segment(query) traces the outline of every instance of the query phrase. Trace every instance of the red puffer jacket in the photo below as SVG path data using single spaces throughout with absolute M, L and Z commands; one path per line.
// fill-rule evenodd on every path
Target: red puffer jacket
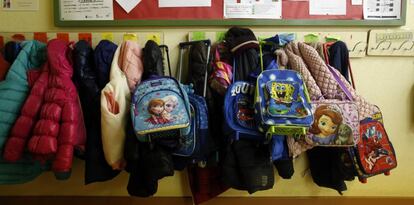
M 4 150 L 4 159 L 12 162 L 20 159 L 25 149 L 26 141 L 30 138 L 27 144 L 28 150 L 33 154 L 34 158 L 42 161 L 49 160 L 53 160 L 52 169 L 55 173 L 57 179 L 67 179 L 70 175 L 74 150 L 78 148 L 83 150 L 86 138 L 85 130 L 76 88 L 72 82 L 71 78 L 73 73 L 73 69 L 70 60 L 71 49 L 66 42 L 59 40 L 52 40 L 48 43 L 47 50 L 48 63 L 45 64 L 40 75 L 34 84 L 28 97 L 21 111 L 21 115 L 16 122 L 12 129 Z

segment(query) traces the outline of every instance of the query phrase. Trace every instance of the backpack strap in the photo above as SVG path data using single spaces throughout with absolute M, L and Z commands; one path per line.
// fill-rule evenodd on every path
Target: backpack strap
M 206 97 L 208 76 L 208 65 L 210 60 L 209 58 L 210 56 L 211 42 L 208 38 L 208 40 L 201 40 L 207 47 L 206 66 L 206 70 L 204 78 L 204 84 L 203 93 L 203 97 Z M 179 43 L 180 51 L 179 68 L 179 72 L 178 81 L 181 82 L 182 68 L 183 56 L 183 52 L 184 48 L 188 47 L 197 43 L 200 42 L 200 41 L 191 41 L 187 42 L 183 42 Z
M 353 101 L 353 98 L 351 93 L 345 85 L 345 83 L 341 80 L 339 76 L 335 71 L 333 67 L 328 64 L 326 64 L 332 74 L 337 82 L 338 82 L 338 84 L 341 88 L 342 90 L 348 98 L 348 100 Z
M 167 45 L 161 45 L 158 47 L 163 48 L 164 48 L 164 49 L 166 53 L 167 60 L 169 73 L 169 76 L 172 77 L 171 67 L 170 65 L 169 50 Z

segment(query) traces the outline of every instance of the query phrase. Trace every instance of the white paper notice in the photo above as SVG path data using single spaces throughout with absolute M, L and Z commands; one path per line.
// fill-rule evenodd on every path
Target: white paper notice
M 60 6 L 61 20 L 113 20 L 113 0 L 60 0 Z
M 363 0 L 352 0 L 351 3 L 353 5 L 362 5 L 363 4 Z
M 159 6 L 160 7 L 211 7 L 211 0 L 158 0 Z
M 346 2 L 347 0 L 309 0 L 309 14 L 312 15 L 346 15 Z
M 365 19 L 375 19 L 379 20 L 396 19 L 400 19 L 401 13 L 401 0 L 364 0 L 363 6 L 364 18 Z
M 39 0 L 2 0 L 2 6 L 3 10 L 11 10 L 28 11 L 34 11 L 39 10 Z
M 128 13 L 134 8 L 142 1 L 140 0 L 116 0 L 117 3 Z
M 237 0 L 224 0 L 224 18 L 242 18 L 265 19 L 281 19 L 282 5 L 281 0 L 240 0 L 239 4 Z

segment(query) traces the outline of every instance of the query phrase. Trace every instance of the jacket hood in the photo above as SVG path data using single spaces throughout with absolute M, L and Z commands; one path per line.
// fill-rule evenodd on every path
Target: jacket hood
M 113 58 L 114 58 L 114 54 L 118 46 L 112 42 L 107 40 L 101 40 L 97 46 L 96 47 L 94 52 L 95 66 L 95 72 L 97 75 L 97 79 L 98 85 L 100 89 L 103 89 L 105 86 L 109 81 L 109 75 L 112 62 Z
M 73 65 L 74 75 L 74 80 L 76 83 L 80 83 L 83 79 L 90 79 L 91 81 L 95 81 L 96 77 L 93 69 L 93 52 L 92 48 L 87 41 L 81 40 L 80 39 L 75 45 L 73 52 L 73 59 L 74 67 Z
M 120 51 L 118 60 L 118 64 L 120 68 L 125 74 L 127 78 L 128 86 L 131 92 L 133 92 L 134 91 L 136 86 L 140 83 L 143 72 L 142 53 L 141 49 L 137 42 L 131 41 L 126 41 L 122 43 Z
M 31 67 L 38 68 L 46 61 L 47 57 L 46 52 L 47 54 L 47 49 L 45 44 L 35 40 L 31 41 L 26 41 L 21 43 L 21 47 L 24 48 L 24 47 L 28 47 L 29 49 L 27 50 L 29 54 L 29 62 L 31 65 Z
M 144 54 L 144 79 L 146 79 L 152 75 L 160 76 L 164 76 L 164 70 L 162 52 L 157 43 L 151 40 L 148 40 L 145 45 L 144 50 L 143 48 Z
M 71 57 L 71 50 L 72 50 L 65 41 L 58 39 L 53 39 L 48 43 L 47 48 L 47 55 L 50 65 L 49 69 L 52 74 L 60 75 L 64 75 L 70 77 L 72 77 L 73 73 L 72 62 L 70 61 Z

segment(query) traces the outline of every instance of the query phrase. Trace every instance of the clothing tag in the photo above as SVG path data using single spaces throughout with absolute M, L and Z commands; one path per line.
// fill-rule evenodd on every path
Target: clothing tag
M 39 42 L 47 43 L 48 41 L 47 33 L 45 32 L 34 32 L 34 40 L 41 41 Z
M 108 40 L 113 42 L 114 37 L 113 33 L 101 33 L 101 39 L 104 40 Z
M 78 36 L 78 40 L 83 40 L 87 41 L 91 46 L 92 44 L 92 34 L 90 33 L 79 33 Z
M 152 34 L 147 34 L 147 40 L 152 40 L 158 44 L 159 46 L 161 43 L 161 38 L 159 33 L 150 33 Z
M 310 33 L 312 34 L 308 34 L 304 36 L 304 41 L 307 43 L 311 43 L 318 42 L 319 40 L 319 35 L 314 33 Z
M 335 42 L 341 40 L 341 37 L 336 35 L 328 35 L 330 36 L 326 36 L 325 39 L 326 42 Z
M 65 41 L 65 42 L 69 42 L 69 34 L 67 33 L 57 33 L 56 35 L 57 39 L 59 39 Z
M 14 34 L 12 37 L 13 40 L 16 41 L 24 41 L 25 40 L 25 36 L 22 34 Z
M 216 32 L 216 41 L 220 41 L 224 40 L 226 32 L 224 31 L 220 31 L 222 32 Z
M 136 34 L 131 33 L 127 33 L 123 35 L 123 40 L 126 41 L 128 40 L 138 42 L 138 38 Z
M 203 40 L 207 39 L 206 38 L 206 34 L 205 32 L 195 31 L 196 32 L 192 32 L 192 41 Z

